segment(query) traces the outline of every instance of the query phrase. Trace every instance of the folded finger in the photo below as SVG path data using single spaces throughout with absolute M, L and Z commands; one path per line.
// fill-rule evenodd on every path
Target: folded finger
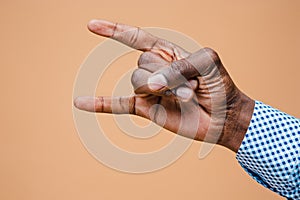
M 184 101 L 188 101 L 193 97 L 194 93 L 198 86 L 198 81 L 194 79 L 189 80 L 188 82 L 175 88 L 167 90 L 161 91 L 155 91 L 150 88 L 148 80 L 152 73 L 146 70 L 142 69 L 139 68 L 134 71 L 131 81 L 134 88 L 135 93 L 138 94 L 152 94 L 158 96 L 175 96 Z M 159 82 L 153 82 L 151 83 L 152 85 L 151 86 L 155 85 L 158 87 L 162 87 Z

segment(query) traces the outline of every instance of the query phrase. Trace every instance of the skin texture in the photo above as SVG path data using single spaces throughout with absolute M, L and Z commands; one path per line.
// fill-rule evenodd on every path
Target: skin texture
M 127 25 L 100 20 L 92 20 L 88 25 L 88 29 L 95 34 L 113 39 L 143 52 L 138 61 L 138 68 L 133 72 L 131 81 L 136 95 L 124 97 L 79 97 L 74 100 L 74 105 L 78 108 L 82 110 L 93 112 L 120 114 L 134 114 L 151 120 L 163 127 L 173 132 L 196 140 L 219 144 L 237 152 L 247 130 L 254 108 L 254 101 L 241 92 L 233 82 L 216 52 L 209 48 L 204 48 L 194 53 L 190 53 L 178 46 L 172 43 L 154 36 L 136 27 L 132 27 Z

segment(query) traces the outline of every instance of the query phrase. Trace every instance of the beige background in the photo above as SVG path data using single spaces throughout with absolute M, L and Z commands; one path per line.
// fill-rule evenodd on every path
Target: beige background
M 200 142 L 195 142 L 189 150 L 179 160 L 169 167 L 154 173 L 138 175 L 133 175 L 115 171 L 104 166 L 94 159 L 83 147 L 76 132 L 72 117 L 72 90 L 77 71 L 90 50 L 104 39 L 87 32 L 86 23 L 92 18 L 102 18 L 144 27 L 152 26 L 170 28 L 181 32 L 193 38 L 201 44 L 217 49 L 225 65 L 238 86 L 253 98 L 261 100 L 295 116 L 300 117 L 299 77 L 300 13 L 300 1 L 296 0 L 215 1 L 164 1 L 160 0 L 144 1 L 116 1 L 32 0 L 20 1 L 2 0 L 0 8 L 0 22 L 1 26 L 0 49 L 1 128 L 0 153 L 0 199 L 10 200 L 17 199 L 31 200 L 78 199 L 235 199 L 284 199 L 259 185 L 247 175 L 238 164 L 233 153 L 223 147 L 216 147 L 210 155 L 203 160 L 197 158 Z M 140 141 L 128 137 L 115 127 L 111 116 L 102 115 L 97 117 L 110 128 L 110 138 L 121 147 L 135 147 L 130 150 L 153 150 L 173 136 L 165 130 L 153 139 Z M 111 85 L 122 75 L 117 68 L 124 70 L 132 68 L 135 64 L 138 54 L 134 52 L 113 65 L 107 79 L 112 79 L 107 85 Z M 110 89 L 100 84 L 98 94 L 110 95 Z M 142 120 L 136 119 L 140 123 L 147 123 Z

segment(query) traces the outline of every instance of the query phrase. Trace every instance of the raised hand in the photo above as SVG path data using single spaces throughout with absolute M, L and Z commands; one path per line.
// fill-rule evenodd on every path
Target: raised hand
M 132 27 L 127 25 L 100 20 L 92 20 L 88 25 L 89 30 L 101 36 L 105 36 L 118 41 L 135 49 L 143 51 L 138 61 L 138 67 L 132 75 L 132 84 L 136 95 L 124 97 L 79 97 L 75 99 L 74 103 L 76 107 L 82 110 L 93 112 L 101 112 L 117 114 L 134 114 L 149 119 L 171 131 L 193 139 L 220 144 L 234 151 L 237 151 L 245 134 L 251 118 L 254 105 L 254 101 L 241 92 L 235 85 L 221 62 L 219 57 L 215 51 L 209 48 L 204 48 L 192 54 L 174 44 L 163 39 L 158 38 L 136 27 Z

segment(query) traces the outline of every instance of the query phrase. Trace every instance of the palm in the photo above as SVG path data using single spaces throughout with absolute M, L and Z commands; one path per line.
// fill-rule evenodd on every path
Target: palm
M 184 107 L 187 107 L 191 109 L 190 112 L 182 112 L 182 104 L 190 104 L 192 103 L 179 102 L 176 98 L 172 97 L 163 97 L 152 95 L 145 96 L 135 96 L 136 101 L 135 108 L 135 114 L 151 120 L 163 127 L 175 133 L 178 133 L 191 138 L 195 138 L 202 141 L 207 130 L 210 119 L 209 114 L 205 112 L 202 108 L 195 104 Z M 192 131 L 190 126 L 194 123 L 200 123 L 199 130 Z M 191 112 L 195 112 L 194 116 Z M 201 116 L 199 119 L 199 113 Z M 181 122 L 181 128 L 179 127 Z

